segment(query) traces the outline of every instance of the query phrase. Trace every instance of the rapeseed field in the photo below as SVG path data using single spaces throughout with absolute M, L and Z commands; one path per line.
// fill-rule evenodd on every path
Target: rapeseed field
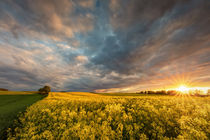
M 164 96 L 107 96 L 91 93 L 82 93 L 78 92 L 72 93 L 67 93 L 51 92 L 46 98 L 34 104 L 27 109 L 25 113 L 21 115 L 15 123 L 16 127 L 17 128 L 8 130 L 8 139 L 64 139 L 77 139 L 88 140 L 101 139 L 105 140 L 110 139 L 143 139 L 141 140 L 154 139 L 166 140 L 173 139 L 196 139 L 205 140 L 210 139 L 210 97 Z

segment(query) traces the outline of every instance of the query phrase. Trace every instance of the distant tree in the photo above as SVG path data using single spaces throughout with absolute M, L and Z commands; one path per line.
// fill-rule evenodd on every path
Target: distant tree
M 153 91 L 147 91 L 147 94 L 155 94 L 155 92 Z
M 44 95 L 49 94 L 49 93 L 51 90 L 50 86 L 44 86 L 44 87 L 39 89 L 38 92 L 39 90 L 39 94 L 43 94 Z
M 169 92 L 168 90 L 166 94 L 169 95 L 176 95 L 178 93 L 174 90 L 169 90 Z
M 207 95 L 210 95 L 210 89 L 208 89 Z
M 167 94 L 166 90 L 161 90 L 161 94 L 166 95 Z
M 161 92 L 163 91 L 156 91 L 155 94 L 159 94 L 158 95 L 163 93 Z
M 144 91 L 141 91 L 140 94 L 144 94 Z
M 8 89 L 0 88 L 0 91 L 8 91 Z

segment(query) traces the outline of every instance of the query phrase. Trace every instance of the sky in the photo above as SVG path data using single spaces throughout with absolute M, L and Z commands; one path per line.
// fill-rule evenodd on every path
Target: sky
M 51 86 L 54 91 L 79 91 L 102 92 L 134 92 L 142 90 L 169 89 L 182 84 L 190 86 L 205 87 L 210 87 L 210 0 L 103 0 L 0 0 L 0 88 L 6 88 L 10 90 L 36 90 L 45 85 Z

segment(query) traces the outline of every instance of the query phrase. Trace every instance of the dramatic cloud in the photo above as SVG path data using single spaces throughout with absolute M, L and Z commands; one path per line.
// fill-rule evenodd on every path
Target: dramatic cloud
M 130 1 L 120 0 L 109 0 L 105 1 L 95 0 L 24 0 L 20 1 L 12 0 L 2 0 L 0 3 L 0 87 L 15 90 L 36 90 L 41 86 L 47 84 L 52 86 L 54 90 L 80 91 L 117 92 L 128 92 L 147 89 L 158 89 L 172 87 L 180 82 L 184 82 L 193 86 L 205 86 L 210 87 L 210 15 L 210 0 L 162 0 L 164 1 L 152 0 L 148 1 L 142 0 L 134 0 Z

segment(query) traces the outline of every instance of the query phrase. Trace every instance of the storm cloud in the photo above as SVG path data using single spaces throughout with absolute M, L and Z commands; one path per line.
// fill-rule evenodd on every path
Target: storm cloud
M 158 89 L 172 86 L 178 81 L 186 82 L 194 86 L 203 86 L 210 87 L 210 8 L 210 0 L 152 0 L 148 1 L 144 0 L 103 0 L 37 0 L 2 0 L 0 3 L 0 87 L 15 90 L 36 90 L 41 86 L 46 84 L 52 86 L 53 90 L 80 91 L 117 92 L 130 92 L 148 89 Z

